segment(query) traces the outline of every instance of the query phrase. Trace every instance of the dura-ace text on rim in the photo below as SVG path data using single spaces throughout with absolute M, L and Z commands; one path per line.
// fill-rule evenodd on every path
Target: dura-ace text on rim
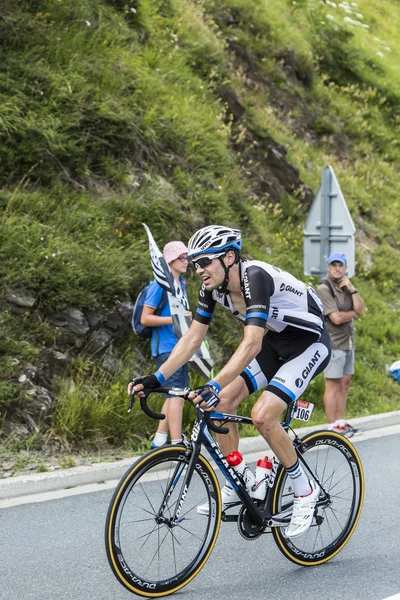
M 335 556 L 349 540 L 355 528 L 361 512 L 364 492 L 364 480 L 362 466 L 358 455 L 354 447 L 346 438 L 333 432 L 319 431 L 302 438 L 303 459 L 309 471 L 319 482 L 323 491 L 315 511 L 312 526 L 304 535 L 292 540 L 285 537 L 282 529 L 273 529 L 273 534 L 278 546 L 285 556 L 295 563 L 307 566 L 322 564 Z M 272 513 L 278 512 L 291 503 L 293 498 L 290 481 L 282 467 L 277 475 L 272 504 Z
M 318 565 L 330 560 L 343 548 L 353 533 L 361 513 L 364 491 L 364 480 L 361 462 L 355 449 L 349 440 L 337 433 L 325 431 L 314 432 L 301 439 L 294 433 L 293 445 L 299 459 L 309 476 L 319 484 L 321 491 L 315 509 L 310 529 L 300 537 L 289 539 L 285 537 L 285 530 L 290 521 L 293 507 L 293 488 L 286 472 L 275 457 L 265 501 L 256 501 L 251 498 L 243 481 L 227 462 L 211 432 L 227 433 L 226 423 L 251 423 L 251 418 L 214 411 L 210 413 L 203 411 L 197 404 L 195 421 L 190 441 L 186 440 L 180 446 L 165 446 L 150 451 L 137 461 L 124 475 L 113 495 L 106 519 L 106 544 L 108 560 L 117 579 L 130 591 L 145 597 L 161 597 L 176 592 L 192 580 L 204 566 L 216 542 L 221 521 L 237 523 L 240 534 L 245 540 L 269 539 L 263 535 L 272 529 L 273 537 L 282 553 L 292 562 L 305 566 Z M 237 493 L 238 501 L 221 513 L 221 497 L 217 478 L 207 459 L 200 453 L 202 446 L 206 449 L 220 471 Z M 187 399 L 191 391 L 158 387 L 156 392 L 171 393 Z M 148 408 L 145 397 L 140 399 L 142 408 L 151 418 L 162 418 Z M 289 429 L 293 411 L 289 408 L 282 423 L 284 429 Z M 202 508 L 199 515 L 197 508 L 200 504 Z
M 213 471 L 203 457 L 198 457 L 189 487 L 185 485 L 184 481 L 189 462 L 185 447 L 174 446 L 149 453 L 137 462 L 125 475 L 115 493 L 107 517 L 106 540 L 108 558 L 115 575 L 124 586 L 131 591 L 146 597 L 159 597 L 173 593 L 188 583 L 201 569 L 213 547 L 217 538 L 221 516 L 221 506 L 218 481 Z M 209 501 L 210 513 L 208 518 L 198 514 L 196 508 L 199 500 L 203 502 Z M 179 506 L 177 502 L 182 491 L 182 498 Z

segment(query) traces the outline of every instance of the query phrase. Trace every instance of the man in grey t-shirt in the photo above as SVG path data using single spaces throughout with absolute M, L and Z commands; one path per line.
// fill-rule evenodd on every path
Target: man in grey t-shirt
M 331 338 L 332 346 L 332 356 L 330 362 L 324 372 L 326 382 L 324 397 L 324 405 L 329 429 L 343 434 L 350 437 L 359 431 L 345 421 L 344 417 L 347 401 L 347 397 L 354 369 L 354 329 L 353 320 L 364 313 L 365 305 L 358 291 L 346 275 L 347 259 L 344 253 L 333 253 L 328 257 L 327 276 L 318 286 L 318 292 L 323 304 L 327 327 Z

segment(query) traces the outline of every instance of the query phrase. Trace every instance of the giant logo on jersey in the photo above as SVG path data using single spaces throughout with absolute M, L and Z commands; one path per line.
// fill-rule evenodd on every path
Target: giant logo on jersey
M 244 294 L 245 298 L 250 299 L 251 299 L 250 285 L 249 284 L 247 272 L 246 270 L 243 277 L 243 286 Z
M 302 296 L 303 294 L 304 293 L 298 290 L 289 285 L 285 285 L 285 283 L 282 283 L 280 286 L 280 292 L 287 291 L 292 293 L 298 296 Z

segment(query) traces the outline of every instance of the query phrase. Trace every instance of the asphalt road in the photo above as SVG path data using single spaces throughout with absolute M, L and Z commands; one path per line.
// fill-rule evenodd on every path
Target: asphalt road
M 216 546 L 208 562 L 198 577 L 175 596 L 184 600 L 240 600 L 268 600 L 303 600 L 319 598 L 326 600 L 348 599 L 381 600 L 400 593 L 400 555 L 399 551 L 400 517 L 399 499 L 400 483 L 400 433 L 358 442 L 357 447 L 364 465 L 366 484 L 366 493 L 363 511 L 357 528 L 352 538 L 339 555 L 325 565 L 312 568 L 301 568 L 288 561 L 279 551 L 269 535 L 255 541 L 245 541 L 238 534 L 236 524 L 223 523 Z M 103 537 L 105 517 L 112 490 L 65 497 L 60 499 L 8 507 L 0 509 L 0 600 L 124 600 L 134 597 L 117 582 L 109 567 L 105 554 Z

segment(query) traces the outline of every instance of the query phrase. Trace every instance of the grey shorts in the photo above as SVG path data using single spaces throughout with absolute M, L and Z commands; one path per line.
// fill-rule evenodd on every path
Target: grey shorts
M 346 351 L 344 350 L 337 350 L 333 349 L 331 359 L 329 363 L 324 372 L 325 378 L 330 379 L 338 379 L 346 375 L 354 375 L 354 364 L 355 360 L 354 349 Z

